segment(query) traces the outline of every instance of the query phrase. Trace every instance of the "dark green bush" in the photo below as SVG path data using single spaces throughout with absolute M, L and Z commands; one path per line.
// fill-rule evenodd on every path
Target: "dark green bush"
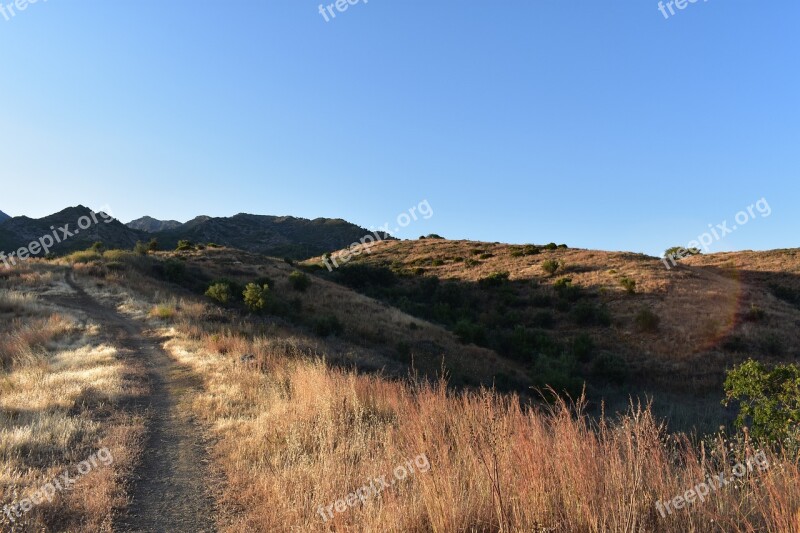
M 497 287 L 503 285 L 508 282 L 510 276 L 509 272 L 495 272 L 479 280 L 479 285 L 486 288 L 491 287 Z
M 336 316 L 331 314 L 321 318 L 315 319 L 313 322 L 313 329 L 316 334 L 323 337 L 327 337 L 333 335 L 337 336 L 341 335 L 344 329 L 343 325 Z
M 311 281 L 308 275 L 303 272 L 299 271 L 293 271 L 289 276 L 289 281 L 292 286 L 294 290 L 301 292 L 305 292 L 311 284 Z
M 659 327 L 660 319 L 654 312 L 647 308 L 644 308 L 637 313 L 634 320 L 636 326 L 639 331 L 646 332 L 656 332 Z
M 581 333 L 573 339 L 572 348 L 572 352 L 579 361 L 584 362 L 588 361 L 590 359 L 594 349 L 594 343 L 591 337 L 586 333 Z
M 267 304 L 267 298 L 269 291 L 269 286 L 265 284 L 261 285 L 254 283 L 249 283 L 245 288 L 243 292 L 243 301 L 248 309 L 253 312 L 259 312 L 263 310 Z
M 232 293 L 230 285 L 223 283 L 215 283 L 210 285 L 204 295 L 223 305 L 227 305 L 230 302 Z
M 194 249 L 194 246 L 192 242 L 188 240 L 179 240 L 176 249 L 178 251 L 190 251 Z
M 618 356 L 607 352 L 602 352 L 592 363 L 592 375 L 599 379 L 615 384 L 620 385 L 626 381 L 628 376 L 627 366 L 624 360 Z
M 636 281 L 627 277 L 625 277 L 619 280 L 620 283 L 625 289 L 628 294 L 635 294 L 636 290 Z

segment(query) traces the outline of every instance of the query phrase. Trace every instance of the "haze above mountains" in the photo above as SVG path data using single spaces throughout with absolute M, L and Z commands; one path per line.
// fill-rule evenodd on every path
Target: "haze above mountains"
M 76 231 L 80 217 L 92 218 L 92 209 L 79 205 L 39 219 L 33 219 L 25 216 L 11 217 L 0 211 L 0 249 L 10 253 L 69 224 L 69 231 L 75 234 L 53 248 L 53 252 L 60 253 L 87 248 L 92 242 L 101 241 L 106 247 L 130 248 L 138 241 L 148 242 L 155 237 L 163 249 L 174 248 L 181 239 L 204 244 L 213 243 L 267 255 L 300 259 L 343 248 L 360 239 L 371 231 L 341 219 L 318 218 L 313 220 L 288 216 L 276 216 L 241 214 L 230 217 L 217 217 L 199 216 L 185 223 L 172 220 L 163 221 L 146 216 L 125 224 L 115 219 L 106 221 L 101 217 L 87 229 Z

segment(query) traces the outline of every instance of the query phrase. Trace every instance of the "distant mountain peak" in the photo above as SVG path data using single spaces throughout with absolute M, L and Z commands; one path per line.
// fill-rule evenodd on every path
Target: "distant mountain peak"
M 182 225 L 180 222 L 172 220 L 159 220 L 149 216 L 145 216 L 125 224 L 130 228 L 150 233 L 154 233 L 176 229 Z

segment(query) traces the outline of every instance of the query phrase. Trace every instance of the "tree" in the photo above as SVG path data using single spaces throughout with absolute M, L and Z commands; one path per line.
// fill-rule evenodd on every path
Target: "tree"
M 224 305 L 226 305 L 230 301 L 231 297 L 231 289 L 229 284 L 223 283 L 213 283 L 208 289 L 205 294 L 208 297 Z
M 177 246 L 176 250 L 179 251 L 188 251 L 193 249 L 193 244 L 191 241 L 187 240 L 179 240 Z
M 263 310 L 267 303 L 267 299 L 269 288 L 268 284 L 260 285 L 253 283 L 249 283 L 246 287 L 243 293 L 244 302 L 250 311 L 254 312 L 258 312 Z
M 743 427 L 749 422 L 752 426 L 752 433 L 755 438 L 774 442 L 787 440 L 796 445 L 800 436 L 800 367 L 794 364 L 780 365 L 771 368 L 751 359 L 727 372 L 724 388 L 726 397 L 722 404 L 727 405 L 736 400 L 739 405 L 739 412 L 735 422 L 738 427 Z
M 154 252 L 159 250 L 160 246 L 158 241 L 157 238 L 152 238 L 149 242 L 147 246 L 149 251 L 153 251 Z

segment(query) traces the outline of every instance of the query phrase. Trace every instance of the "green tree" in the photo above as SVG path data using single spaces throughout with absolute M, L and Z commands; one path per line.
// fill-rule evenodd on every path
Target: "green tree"
M 751 423 L 752 434 L 755 438 L 775 442 L 788 440 L 790 444 L 797 445 L 800 434 L 800 367 L 794 364 L 779 365 L 772 368 L 751 359 L 729 371 L 724 382 L 725 398 L 722 404 L 727 405 L 734 401 L 738 402 L 739 408 L 736 424 L 739 428 Z
M 259 312 L 263 310 L 267 303 L 267 299 L 269 288 L 268 284 L 260 285 L 253 283 L 249 283 L 246 287 L 243 293 L 244 302 L 250 311 L 255 312 Z
M 149 251 L 153 251 L 154 252 L 159 250 L 160 246 L 158 241 L 157 238 L 152 238 L 149 242 L 147 246 Z
M 229 284 L 225 283 L 215 283 L 210 285 L 205 294 L 208 297 L 224 305 L 225 305 L 231 300 L 231 288 Z
M 194 246 L 192 242 L 188 240 L 179 240 L 177 246 L 176 250 L 179 251 L 187 251 L 192 250 Z

